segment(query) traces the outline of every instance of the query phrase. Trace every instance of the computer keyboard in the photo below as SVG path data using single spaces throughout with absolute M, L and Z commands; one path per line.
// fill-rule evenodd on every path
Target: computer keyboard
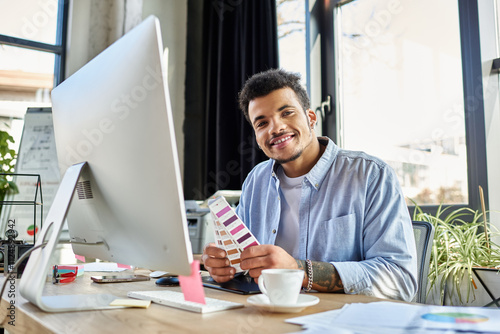
M 220 311 L 242 307 L 245 305 L 239 303 L 222 300 L 211 298 L 205 298 L 206 305 L 189 301 L 185 301 L 183 293 L 181 292 L 166 290 L 155 290 L 153 291 L 132 291 L 127 293 L 128 297 L 145 300 L 149 300 L 153 302 L 198 313 L 207 313 Z

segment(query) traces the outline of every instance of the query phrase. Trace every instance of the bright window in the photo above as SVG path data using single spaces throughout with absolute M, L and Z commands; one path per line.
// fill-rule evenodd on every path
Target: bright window
M 51 44 L 56 44 L 57 21 L 58 15 L 58 0 L 24 0 L 20 1 L 0 0 L 0 8 L 3 8 L 0 12 L 0 34 L 17 37 L 28 40 Z
M 277 0 L 278 32 L 279 60 L 281 68 L 293 72 L 300 73 L 302 80 L 305 86 L 307 77 L 306 72 L 306 0 Z
M 54 76 L 55 68 L 61 68 L 61 52 L 54 51 L 58 46 L 61 51 L 61 45 L 57 45 L 58 27 L 62 27 L 60 23 L 59 0 L 28 0 L 18 1 L 0 0 L 0 57 L 0 128 L 9 132 L 16 140 L 18 145 L 21 136 L 24 115 L 28 107 L 50 107 L 50 91 L 54 85 Z
M 337 8 L 336 19 L 338 28 L 336 36 L 338 52 L 338 99 L 340 123 L 339 144 L 344 148 L 364 151 L 385 160 L 395 169 L 406 196 L 416 201 L 420 205 L 431 204 L 468 204 L 468 189 L 463 90 L 458 10 L 457 1 L 445 0 L 402 0 L 396 1 L 364 0 L 350 2 Z

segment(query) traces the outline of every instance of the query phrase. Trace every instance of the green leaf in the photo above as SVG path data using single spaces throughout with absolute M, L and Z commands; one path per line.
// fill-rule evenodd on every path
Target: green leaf
M 449 207 L 439 206 L 435 216 L 423 211 L 413 200 L 415 207 L 413 221 L 427 221 L 433 224 L 435 231 L 429 267 L 429 283 L 430 291 L 439 281 L 439 295 L 442 302 L 447 286 L 449 294 L 455 294 L 461 303 L 475 297 L 472 271 L 472 267 L 487 267 L 500 269 L 500 246 L 491 241 L 487 244 L 485 232 L 489 235 L 490 239 L 500 235 L 495 226 L 488 226 L 486 231 L 484 231 L 483 213 L 465 207 L 453 210 Z M 460 284 L 463 279 L 467 280 L 466 293 L 464 296 L 460 289 Z

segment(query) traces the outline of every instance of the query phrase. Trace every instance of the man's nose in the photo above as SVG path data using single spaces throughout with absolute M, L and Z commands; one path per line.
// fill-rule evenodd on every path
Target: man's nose
M 271 122 L 271 126 L 269 128 L 270 134 L 272 134 L 272 135 L 280 133 L 284 131 L 286 127 L 285 123 L 279 118 L 273 118 Z

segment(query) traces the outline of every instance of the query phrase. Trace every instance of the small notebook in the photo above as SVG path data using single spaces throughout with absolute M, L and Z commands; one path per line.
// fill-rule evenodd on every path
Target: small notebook
M 241 274 L 236 276 L 232 280 L 222 283 L 216 282 L 213 278 L 208 276 L 202 277 L 203 286 L 207 287 L 212 288 L 244 295 L 261 293 L 257 283 L 256 284 L 252 277 L 245 275 Z

